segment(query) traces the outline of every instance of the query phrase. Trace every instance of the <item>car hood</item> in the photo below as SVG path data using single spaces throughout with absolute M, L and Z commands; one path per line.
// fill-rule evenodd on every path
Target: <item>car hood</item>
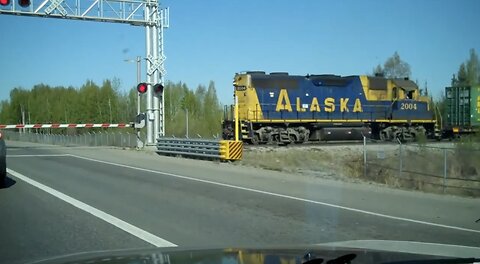
M 91 252 L 69 255 L 33 262 L 37 264 L 96 263 L 108 264 L 113 263 L 120 263 L 131 264 L 135 263 L 150 264 L 191 264 L 195 263 L 202 264 L 210 263 L 225 264 L 298 264 L 309 262 L 317 264 L 341 258 L 351 258 L 352 263 L 382 263 L 432 259 L 459 258 L 480 258 L 480 247 L 474 247 L 405 241 L 370 240 L 347 241 L 305 245 L 267 247 L 207 248 L 177 247 L 144 249 L 104 251 Z

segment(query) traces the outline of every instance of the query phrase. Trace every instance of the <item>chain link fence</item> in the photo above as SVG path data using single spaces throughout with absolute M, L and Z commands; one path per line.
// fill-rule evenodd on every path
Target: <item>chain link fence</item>
M 391 186 L 407 189 L 413 189 L 430 192 L 480 197 L 480 146 L 472 143 L 468 144 L 462 143 L 448 143 L 449 147 L 445 147 L 446 143 L 440 144 L 402 144 L 402 143 L 387 145 L 368 139 L 365 142 L 363 149 L 363 157 L 364 177 L 371 180 L 384 183 Z
M 113 146 L 127 148 L 137 148 L 137 134 L 126 132 L 110 132 L 106 131 L 102 132 L 88 132 L 83 134 L 75 135 L 40 133 L 28 132 L 2 131 L 3 136 L 7 140 L 28 142 L 54 145 L 71 146 Z M 145 135 L 141 135 L 141 138 L 145 138 Z

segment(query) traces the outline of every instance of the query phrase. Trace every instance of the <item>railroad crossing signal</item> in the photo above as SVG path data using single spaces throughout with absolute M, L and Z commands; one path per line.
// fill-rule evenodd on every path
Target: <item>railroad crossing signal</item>
M 147 93 L 149 84 L 147 83 L 142 82 L 137 85 L 137 91 L 141 94 Z M 157 94 L 161 94 L 163 92 L 164 88 L 164 87 L 162 84 L 158 83 L 154 85 L 153 86 L 153 92 Z
M 161 94 L 163 92 L 164 86 L 162 84 L 158 83 L 157 85 L 156 83 L 153 87 L 153 91 L 158 94 Z
M 21 7 L 25 8 L 30 6 L 31 2 L 30 0 L 19 0 L 18 2 Z
M 18 5 L 23 8 L 29 7 L 31 5 L 31 1 L 29 0 L 18 0 Z M 3 6 L 7 6 L 9 5 L 11 1 L 9 0 L 0 0 L 0 5 Z
M 163 83 L 165 73 L 164 62 L 166 58 L 164 54 L 164 29 L 169 28 L 169 13 L 168 9 L 161 9 L 159 1 L 155 0 L 46 0 L 33 1 L 35 0 L 0 0 L 0 15 L 4 14 L 26 16 L 32 16 L 80 20 L 89 21 L 102 22 L 125 23 L 135 26 L 141 26 L 145 27 L 146 52 L 145 57 L 147 61 L 146 65 L 147 73 L 145 84 L 136 87 L 139 93 L 145 93 L 146 111 L 147 144 L 152 145 L 156 144 L 156 138 L 164 135 L 165 131 L 164 109 L 162 96 L 163 90 L 162 86 L 157 86 L 155 90 L 154 84 Z
M 139 83 L 137 86 L 137 91 L 141 94 L 143 94 L 147 92 L 148 88 L 148 84 L 146 83 Z

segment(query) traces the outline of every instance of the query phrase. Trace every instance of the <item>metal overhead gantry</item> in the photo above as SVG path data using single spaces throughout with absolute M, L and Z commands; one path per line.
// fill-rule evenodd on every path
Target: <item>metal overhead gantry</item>
M 164 64 L 165 58 L 163 44 L 164 29 L 168 28 L 169 24 L 169 12 L 168 8 L 162 10 L 158 1 L 142 0 L 18 0 L 5 0 L 0 3 L 0 14 L 70 19 L 104 22 L 123 23 L 135 26 L 144 26 L 146 35 L 146 81 L 150 86 L 147 92 L 146 108 L 147 144 L 152 145 L 156 144 L 156 139 L 165 134 L 164 121 L 164 104 L 163 91 L 160 93 L 154 93 L 152 86 L 157 83 L 164 84 L 165 69 Z

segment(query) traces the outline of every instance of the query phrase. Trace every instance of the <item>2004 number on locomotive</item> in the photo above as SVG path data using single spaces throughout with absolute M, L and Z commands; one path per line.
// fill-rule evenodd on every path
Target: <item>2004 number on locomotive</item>
M 415 103 L 401 103 L 400 109 L 403 110 L 417 110 L 417 104 Z

